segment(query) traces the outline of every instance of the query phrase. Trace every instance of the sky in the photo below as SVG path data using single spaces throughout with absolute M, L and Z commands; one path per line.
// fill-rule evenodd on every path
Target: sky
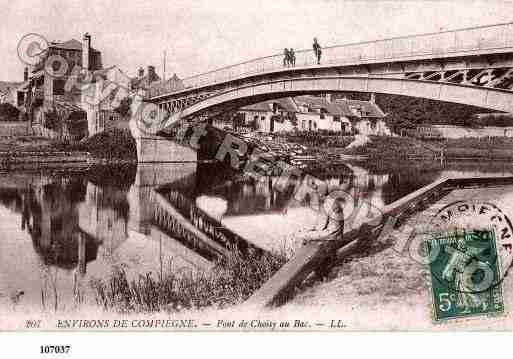
M 322 46 L 326 46 L 377 39 L 513 21 L 513 0 L 457 0 L 453 1 L 431 0 L 393 0 L 385 1 L 363 0 L 130 0 L 0 0 L 0 53 L 3 64 L 0 68 L 0 81 L 22 81 L 24 64 L 17 57 L 17 44 L 26 33 L 38 33 L 50 41 L 81 40 L 84 32 L 92 34 L 92 46 L 101 51 L 104 66 L 117 65 L 130 76 L 136 75 L 137 68 L 154 65 L 158 73 L 162 75 L 163 51 L 167 51 L 166 72 L 168 77 L 175 72 L 181 78 L 259 57 L 280 53 L 284 47 L 299 49 L 310 48 L 313 37 L 317 37 Z

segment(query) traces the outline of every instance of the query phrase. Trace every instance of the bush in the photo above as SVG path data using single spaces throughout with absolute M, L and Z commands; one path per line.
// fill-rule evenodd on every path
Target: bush
M 131 115 L 131 109 L 130 111 L 132 100 L 128 97 L 126 97 L 121 100 L 119 105 L 114 111 L 120 114 L 123 118 L 128 117 Z
M 279 136 L 286 138 L 286 140 L 294 143 L 298 143 L 304 145 L 318 147 L 322 146 L 327 147 L 345 147 L 353 141 L 353 136 L 344 136 L 340 132 L 325 130 L 320 130 L 318 131 L 299 131 L 292 133 L 285 133 Z
M 138 312 L 179 311 L 185 309 L 195 309 L 213 306 L 221 308 L 242 303 L 278 270 L 285 262 L 285 257 L 266 254 L 259 256 L 255 254 L 244 257 L 239 253 L 233 251 L 230 256 L 217 264 L 211 271 L 204 273 L 186 273 L 176 274 L 171 272 L 160 278 L 156 278 L 150 273 L 140 275 L 137 279 L 129 280 L 126 273 L 123 269 L 116 269 L 109 280 L 95 280 L 91 283 L 96 295 L 96 302 L 106 310 L 115 310 L 119 312 Z
M 87 151 L 97 158 L 110 160 L 114 159 L 129 160 L 137 160 L 136 143 L 129 130 L 123 129 L 110 129 L 95 135 L 85 140 L 82 144 Z

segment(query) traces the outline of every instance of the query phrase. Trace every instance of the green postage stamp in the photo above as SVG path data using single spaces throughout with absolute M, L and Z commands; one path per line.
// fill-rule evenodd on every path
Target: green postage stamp
M 485 315 L 492 316 L 503 314 L 505 312 L 502 287 L 502 276 L 495 235 L 495 231 L 491 229 L 476 230 L 455 231 L 432 235 L 426 242 L 430 254 L 429 269 L 431 280 L 431 290 L 434 320 L 438 322 L 452 319 Z

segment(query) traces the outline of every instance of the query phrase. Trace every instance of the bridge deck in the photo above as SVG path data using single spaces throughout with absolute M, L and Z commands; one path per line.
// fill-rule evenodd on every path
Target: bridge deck
M 513 22 L 500 24 L 409 36 L 326 47 L 322 49 L 322 66 L 342 65 L 347 66 L 364 64 L 440 58 L 468 55 L 478 55 L 513 51 Z M 277 54 L 247 61 L 183 79 L 185 90 L 171 91 L 164 86 L 152 89 L 149 96 L 153 101 L 163 96 L 187 92 L 191 90 L 258 74 L 289 70 L 283 66 L 283 54 Z M 296 52 L 296 58 L 297 68 L 320 67 L 312 50 L 301 50 Z

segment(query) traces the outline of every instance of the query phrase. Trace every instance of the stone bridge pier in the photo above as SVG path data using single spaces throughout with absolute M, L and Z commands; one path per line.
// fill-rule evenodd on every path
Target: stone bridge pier
M 129 217 L 128 229 L 134 231 L 144 234 L 149 234 L 154 220 L 155 206 L 154 189 L 162 185 L 168 184 L 185 185 L 194 183 L 197 166 L 197 162 L 185 162 L 183 163 L 143 164 L 138 164 L 136 178 L 127 195 L 130 210 Z
M 138 163 L 177 162 L 197 162 L 198 158 L 196 151 L 188 146 L 184 146 L 164 137 L 145 133 L 139 128 L 135 119 L 130 120 L 130 130 L 132 135 L 136 142 Z

